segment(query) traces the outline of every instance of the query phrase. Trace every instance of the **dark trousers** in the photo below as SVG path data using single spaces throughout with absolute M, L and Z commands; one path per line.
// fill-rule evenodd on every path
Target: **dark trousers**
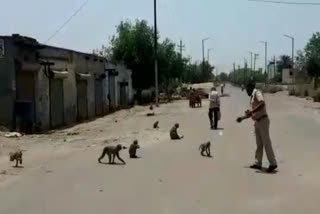
M 220 110 L 220 108 L 210 108 L 209 111 L 209 117 L 211 128 L 217 129 L 218 127 L 218 114 Z

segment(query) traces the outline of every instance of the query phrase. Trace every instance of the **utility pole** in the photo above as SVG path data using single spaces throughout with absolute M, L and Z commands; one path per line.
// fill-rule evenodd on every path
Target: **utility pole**
M 158 1 L 154 0 L 154 43 L 155 51 L 154 55 L 155 59 L 155 83 L 156 101 L 156 105 L 158 108 L 159 104 L 159 97 L 158 80 L 158 52 L 157 47 L 158 49 L 157 32 L 157 2 Z
M 233 71 L 234 83 L 236 82 L 236 69 L 235 71 L 236 67 L 235 69 L 235 63 L 233 63 Z
M 204 48 L 204 42 L 209 39 L 211 38 L 208 37 L 204 39 L 202 39 L 202 47 L 203 59 L 203 63 L 202 67 L 203 73 L 205 70 L 205 55 L 204 51 L 205 53 Z
M 208 49 L 208 54 L 207 52 L 208 56 L 207 54 L 208 67 L 208 71 L 209 73 L 210 65 L 210 52 L 211 50 L 212 52 L 213 48 L 209 48 L 211 49 Z
M 294 68 L 294 44 L 295 42 L 294 37 L 287 35 L 283 35 L 286 37 L 292 40 L 292 68 Z
M 254 57 L 254 64 L 253 77 L 254 82 L 255 80 L 255 73 L 256 61 L 259 55 L 260 54 L 256 54 L 255 52 Z
M 181 59 L 182 59 L 182 53 L 185 49 L 185 44 L 184 46 L 182 40 L 180 40 L 180 44 L 177 46 L 179 50 Z
M 264 43 L 265 47 L 265 70 L 264 74 L 265 78 L 265 87 L 267 84 L 267 47 L 268 43 L 265 41 L 261 41 L 261 43 Z
M 274 55 L 274 69 L 273 78 L 275 76 L 276 72 L 276 57 Z
M 247 73 L 247 60 L 248 59 L 244 58 L 244 72 L 243 70 L 244 76 L 244 83 L 246 83 Z
M 250 77 L 252 77 L 253 63 L 253 52 L 249 51 L 250 55 L 250 60 L 251 64 L 250 71 Z

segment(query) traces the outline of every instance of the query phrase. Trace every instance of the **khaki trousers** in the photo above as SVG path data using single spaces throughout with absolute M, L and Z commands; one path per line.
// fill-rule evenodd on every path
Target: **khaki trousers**
M 256 121 L 254 125 L 255 129 L 256 141 L 257 147 L 255 155 L 256 163 L 257 165 L 262 166 L 263 152 L 263 148 L 265 149 L 268 160 L 271 166 L 273 166 L 277 165 L 277 164 L 272 146 L 272 144 L 269 133 L 270 121 L 268 117 L 264 118 L 259 121 Z

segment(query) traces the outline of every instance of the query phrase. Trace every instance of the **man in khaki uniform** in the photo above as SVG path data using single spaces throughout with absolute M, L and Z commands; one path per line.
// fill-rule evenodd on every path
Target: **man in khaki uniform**
M 251 82 L 245 87 L 249 96 L 251 96 L 251 102 L 252 110 L 248 110 L 245 112 L 245 116 L 237 118 L 237 122 L 243 122 L 241 121 L 251 117 L 255 121 L 254 125 L 255 129 L 256 141 L 257 147 L 255 157 L 257 162 L 249 168 L 262 170 L 263 147 L 265 149 L 268 160 L 270 164 L 269 169 L 268 167 L 267 172 L 273 172 L 277 167 L 277 161 L 276 161 L 269 132 L 270 122 L 266 109 L 266 106 L 262 92 L 255 88 L 255 83 Z

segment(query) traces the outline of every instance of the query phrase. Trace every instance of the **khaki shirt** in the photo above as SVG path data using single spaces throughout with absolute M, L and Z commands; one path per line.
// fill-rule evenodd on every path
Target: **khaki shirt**
M 264 98 L 262 92 L 256 89 L 254 89 L 254 90 L 251 97 L 251 104 L 252 110 L 256 108 L 260 101 L 264 101 Z M 258 120 L 263 116 L 267 115 L 266 106 L 265 104 L 263 108 L 262 108 L 257 112 L 252 115 L 252 119 L 254 120 Z
M 219 93 L 216 91 L 211 91 L 211 93 L 209 95 L 209 99 L 210 103 L 209 107 L 210 109 L 215 108 L 220 108 L 220 100 Z

